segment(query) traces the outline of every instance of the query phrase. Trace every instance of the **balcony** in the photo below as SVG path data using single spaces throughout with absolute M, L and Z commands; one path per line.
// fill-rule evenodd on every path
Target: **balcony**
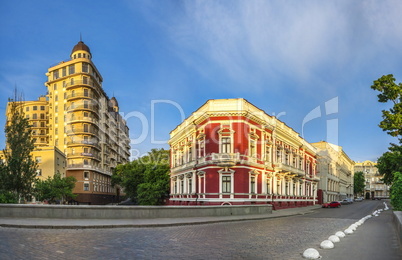
M 276 163 L 276 167 L 274 168 L 280 172 L 290 172 L 298 175 L 299 176 L 305 176 L 305 171 L 298 168 L 294 167 L 293 166 L 281 163 Z
M 83 110 L 88 110 L 97 114 L 98 116 L 99 110 L 99 105 L 97 104 L 77 104 L 73 106 L 70 105 L 67 109 L 67 112 L 71 112 Z
M 82 92 L 74 92 L 76 93 L 71 93 L 66 97 L 68 101 L 76 99 L 98 99 L 98 96 L 92 93 Z
M 71 135 L 88 134 L 92 134 L 96 136 L 100 135 L 99 134 L 99 131 L 96 129 L 79 128 L 75 128 L 73 129 L 67 129 L 66 132 L 67 135 Z
M 71 141 L 67 142 L 67 145 L 70 146 L 88 146 L 86 145 L 92 146 L 100 150 L 100 146 L 99 145 L 96 141 L 83 140 L 79 140 L 77 141 Z
M 74 80 L 74 82 L 66 84 L 65 86 L 66 90 L 72 89 L 76 87 L 85 86 L 90 87 L 94 89 L 96 89 L 95 84 L 99 84 L 91 80 Z
M 212 160 L 215 165 L 222 167 L 231 167 L 235 165 L 240 162 L 240 154 L 238 153 L 212 153 Z
M 92 123 L 96 125 L 97 126 L 98 126 L 99 120 L 97 118 L 93 117 L 71 117 L 67 120 L 70 120 L 66 123 L 68 124 L 84 122 Z

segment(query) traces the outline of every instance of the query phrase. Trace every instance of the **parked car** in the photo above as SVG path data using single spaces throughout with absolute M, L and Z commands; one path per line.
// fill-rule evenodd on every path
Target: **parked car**
M 350 204 L 350 201 L 348 199 L 344 199 L 340 202 L 342 205 L 346 205 Z
M 325 208 L 337 208 L 341 207 L 341 203 L 337 201 L 332 201 L 334 202 L 326 203 L 322 204 L 322 207 Z
M 353 200 L 356 202 L 362 202 L 363 198 L 362 197 L 358 197 Z

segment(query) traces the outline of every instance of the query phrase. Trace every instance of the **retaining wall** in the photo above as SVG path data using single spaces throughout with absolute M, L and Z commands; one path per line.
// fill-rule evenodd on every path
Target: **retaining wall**
M 393 213 L 394 221 L 397 232 L 397 234 L 399 238 L 400 245 L 402 246 L 402 211 L 394 211 Z
M 243 215 L 247 215 L 272 214 L 272 206 L 268 204 L 260 205 L 236 205 L 214 206 L 102 206 L 70 205 L 45 205 L 23 204 L 0 204 L 0 217 L 7 218 L 48 218 L 71 219 L 138 219 L 161 218 L 176 218 L 195 217 L 218 216 Z

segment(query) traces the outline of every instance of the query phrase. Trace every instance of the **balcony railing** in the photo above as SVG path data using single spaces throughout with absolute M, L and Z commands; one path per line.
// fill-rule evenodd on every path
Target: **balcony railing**
M 66 132 L 68 134 L 80 134 L 85 133 L 97 135 L 99 134 L 99 131 L 96 129 L 77 128 L 73 128 L 75 129 L 67 129 Z
M 68 118 L 69 121 L 67 122 L 68 124 L 80 122 L 88 122 L 93 123 L 97 125 L 98 125 L 99 121 L 97 118 L 93 117 L 77 117 L 71 118 L 72 117 Z
M 81 169 L 94 170 L 102 173 L 108 175 L 112 175 L 112 172 L 106 170 L 99 167 L 94 166 L 92 165 L 86 164 L 80 163 L 82 164 L 68 164 L 67 167 L 70 170 L 77 169 Z
M 67 90 L 74 87 L 84 85 L 84 86 L 88 86 L 94 88 L 95 88 L 94 83 L 94 81 L 87 79 L 89 80 L 74 80 L 74 82 L 67 83 L 65 86 Z M 95 84 L 97 84 L 96 82 Z
M 213 163 L 221 167 L 231 167 L 235 165 L 240 162 L 240 154 L 238 153 L 212 153 L 212 159 Z
M 300 176 L 305 176 L 305 171 L 301 169 L 297 168 L 293 166 L 282 163 L 276 163 L 276 168 L 279 168 L 280 171 L 282 171 L 294 173 L 299 175 Z
M 88 98 L 97 99 L 98 97 L 98 96 L 92 93 L 82 92 L 74 92 L 76 93 L 72 93 L 66 96 L 67 100 L 81 98 Z
M 97 104 L 77 104 L 73 106 L 69 106 L 67 109 L 68 113 L 69 111 L 82 110 L 90 110 L 95 112 L 98 113 L 99 107 L 99 105 Z

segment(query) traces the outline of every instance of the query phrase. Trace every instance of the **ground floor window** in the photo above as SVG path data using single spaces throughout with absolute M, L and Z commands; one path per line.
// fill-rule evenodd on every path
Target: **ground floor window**
M 251 176 L 250 181 L 250 193 L 255 193 L 255 176 Z
M 222 193 L 231 193 L 231 176 L 222 176 Z

